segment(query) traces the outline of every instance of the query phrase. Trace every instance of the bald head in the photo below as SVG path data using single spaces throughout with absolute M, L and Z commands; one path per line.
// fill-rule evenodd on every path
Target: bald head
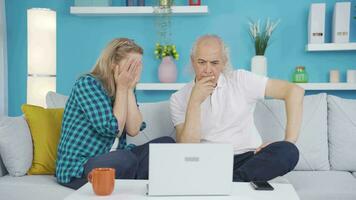
M 210 76 L 214 77 L 216 83 L 220 75 L 220 74 L 224 69 L 228 60 L 227 51 L 223 42 L 219 36 L 213 35 L 205 35 L 197 39 L 194 45 L 191 52 L 191 60 L 195 73 L 197 81 L 205 77 Z
M 225 46 L 222 40 L 219 36 L 213 35 L 205 35 L 198 38 L 193 46 L 191 53 L 191 57 L 195 57 L 199 50 L 208 48 L 213 50 L 215 51 L 219 51 L 223 54 L 225 53 L 224 50 Z M 225 55 L 221 55 L 224 57 L 225 57 Z

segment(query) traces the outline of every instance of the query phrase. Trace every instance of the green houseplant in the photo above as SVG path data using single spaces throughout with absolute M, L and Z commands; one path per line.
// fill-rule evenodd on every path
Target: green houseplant
M 251 63 L 251 70 L 252 72 L 263 76 L 267 76 L 267 59 L 265 56 L 266 51 L 268 46 L 269 46 L 271 37 L 274 31 L 278 25 L 280 21 L 279 20 L 275 22 L 270 21 L 268 18 L 265 26 L 263 30 L 261 28 L 260 24 L 260 20 L 252 22 L 249 23 L 249 32 L 251 39 L 252 39 L 255 50 L 255 56 L 252 58 Z
M 161 59 L 167 56 L 171 56 L 176 60 L 180 59 L 179 58 L 179 55 L 176 49 L 176 46 L 174 45 L 164 45 L 157 43 L 156 42 L 155 52 L 154 52 L 157 59 Z

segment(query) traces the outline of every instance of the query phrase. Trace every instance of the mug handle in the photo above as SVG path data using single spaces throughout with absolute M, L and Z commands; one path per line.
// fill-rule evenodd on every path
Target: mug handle
M 87 178 L 90 183 L 92 183 L 93 179 L 93 170 L 88 174 Z

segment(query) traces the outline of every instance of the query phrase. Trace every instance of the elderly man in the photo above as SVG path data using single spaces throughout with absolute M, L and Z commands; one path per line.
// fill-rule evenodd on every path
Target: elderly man
M 304 90 L 296 85 L 280 80 L 276 80 L 253 74 L 244 70 L 238 70 L 234 71 L 230 69 L 228 50 L 221 39 L 214 35 L 204 35 L 197 40 L 191 51 L 191 62 L 195 72 L 195 80 L 189 83 L 171 96 L 170 105 L 172 118 L 177 134 L 177 142 L 184 143 L 198 143 L 203 142 L 232 144 L 234 149 L 233 181 L 266 181 L 285 174 L 294 169 L 299 159 L 299 152 L 294 144 L 297 140 L 301 124 Z M 263 144 L 260 136 L 255 126 L 253 115 L 257 100 L 268 97 L 285 100 L 287 113 L 287 123 L 284 141 L 280 141 L 269 144 Z

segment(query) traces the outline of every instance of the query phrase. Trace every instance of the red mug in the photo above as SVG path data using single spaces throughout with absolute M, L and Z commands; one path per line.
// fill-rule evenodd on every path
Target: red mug
M 92 185 L 95 194 L 100 196 L 104 196 L 109 195 L 113 192 L 115 183 L 115 169 L 111 168 L 94 168 L 88 175 L 88 180 Z

